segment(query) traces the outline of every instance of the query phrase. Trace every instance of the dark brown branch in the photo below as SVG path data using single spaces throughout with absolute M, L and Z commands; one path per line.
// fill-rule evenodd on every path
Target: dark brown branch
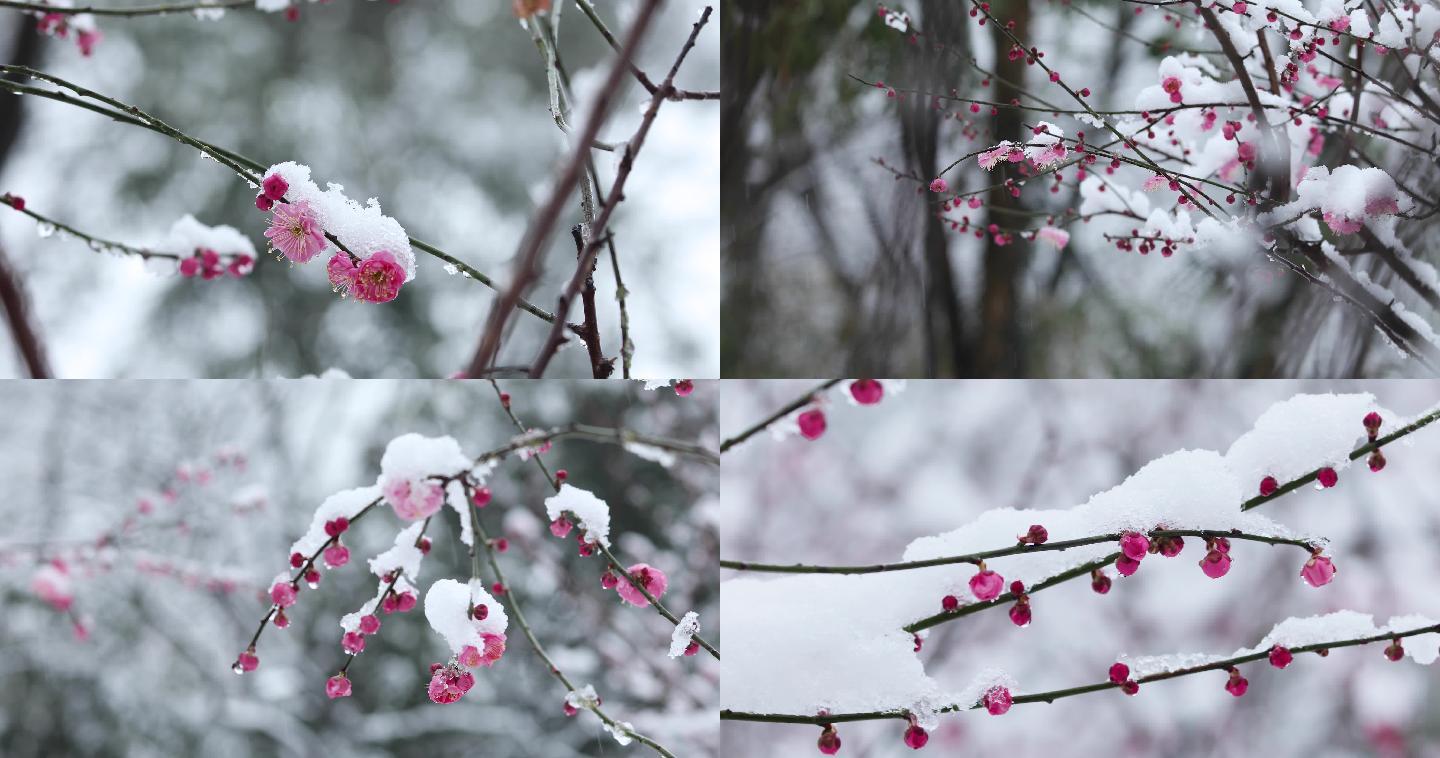
M 695 24 L 660 87 L 652 97 L 638 128 L 627 144 L 614 181 L 604 202 L 602 210 L 589 231 L 590 238 L 581 254 L 576 270 L 558 300 L 556 319 L 544 344 L 531 369 L 530 378 L 540 378 L 563 340 L 564 318 L 570 304 L 580 289 L 593 266 L 610 219 L 615 209 L 624 197 L 624 187 L 633 167 L 634 161 L 642 147 L 662 103 L 673 90 L 674 79 L 703 27 L 708 21 L 713 9 L 707 6 Z
M 639 9 L 623 49 L 612 66 L 606 80 L 592 104 L 583 127 L 575 138 L 572 152 L 553 181 L 548 198 L 536 213 L 519 247 L 511 283 L 492 306 L 484 331 L 465 373 L 471 376 L 479 376 L 493 363 L 512 309 L 522 296 L 538 280 L 541 259 L 547 242 L 567 200 L 580 179 L 592 144 L 606 119 L 626 70 L 626 65 L 634 56 L 652 21 L 661 0 L 647 0 Z M 564 329 L 564 313 L 555 316 L 555 324 L 560 331 Z
M 3 307 L 13 340 L 31 378 L 39 379 L 50 378 L 52 374 L 46 355 L 44 345 L 31 318 L 31 309 L 19 274 L 14 271 L 4 253 L 0 250 L 0 303 Z
M 601 339 L 595 302 L 595 288 L 593 276 L 597 261 L 593 260 L 586 274 L 581 294 L 584 322 L 577 328 L 572 325 L 571 329 L 581 336 L 586 345 L 593 378 L 600 379 L 608 378 L 614 371 L 614 359 L 606 360 L 601 347 Z M 583 254 L 585 246 L 585 226 L 577 223 L 571 231 L 576 247 L 578 260 Z

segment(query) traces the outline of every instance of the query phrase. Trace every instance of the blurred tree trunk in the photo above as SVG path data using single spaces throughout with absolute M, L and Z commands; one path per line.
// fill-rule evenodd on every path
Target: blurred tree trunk
M 0 250 L 0 299 L 14 343 L 31 378 L 50 378 L 51 372 L 44 346 L 32 317 L 22 278 L 12 266 L 4 252 Z M 11 45 L 10 65 L 34 66 L 39 59 L 40 37 L 34 30 L 32 20 L 26 15 L 17 18 Z M 0 171 L 19 135 L 24 97 L 7 97 L 0 100 Z
M 948 244 L 944 224 L 936 212 L 931 194 L 923 193 L 907 203 L 922 215 L 924 234 L 921 241 L 924 283 L 925 371 L 929 377 L 967 375 L 973 374 L 971 353 L 966 344 L 961 300 L 955 273 L 948 255 Z M 926 0 L 922 3 L 924 36 L 920 38 L 912 62 L 912 72 L 909 78 L 921 92 L 944 92 L 956 86 L 963 74 L 949 64 L 967 57 L 966 28 L 967 15 L 963 5 L 947 0 Z M 939 170 L 937 159 L 941 111 L 931 99 L 912 94 L 899 109 L 902 144 L 910 169 L 921 177 L 934 178 Z
M 1018 240 L 1006 245 L 997 244 L 993 235 L 987 235 L 983 259 L 983 269 L 980 299 L 980 332 L 978 339 L 976 374 L 985 377 L 1014 377 L 1024 375 L 1025 363 L 1018 285 L 1028 263 L 1028 244 Z M 1019 87 L 1025 83 L 1028 67 L 1024 55 L 1012 61 L 1007 54 L 1012 45 L 1009 37 L 992 23 L 988 25 L 996 53 L 995 76 L 992 80 L 993 100 L 1007 103 L 1022 96 Z M 996 18 L 1013 23 L 1011 30 L 1015 37 L 1023 41 L 1028 38 L 1029 0 L 1007 0 L 991 4 Z M 1022 112 L 1003 107 L 995 117 L 992 144 L 1005 140 L 1026 142 Z M 992 209 L 1021 208 L 1021 202 L 1002 186 L 989 191 L 987 199 L 987 224 L 1014 226 L 1017 216 L 996 212 Z
M 764 304 L 761 247 L 764 226 L 761 215 L 750 211 L 760 204 L 752 194 L 763 190 L 752 186 L 748 172 L 751 161 L 748 129 L 752 103 L 764 73 L 749 54 L 769 9 L 768 3 L 751 0 L 721 3 L 720 23 L 727 50 L 721 61 L 721 156 L 722 302 L 721 353 L 722 376 L 733 376 L 745 373 L 752 359 L 748 347 Z

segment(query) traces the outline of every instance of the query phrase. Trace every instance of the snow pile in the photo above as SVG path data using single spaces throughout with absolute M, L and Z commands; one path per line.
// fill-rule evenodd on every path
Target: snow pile
M 184 256 L 189 256 L 202 249 L 209 249 L 223 255 L 232 254 L 245 254 L 255 258 L 256 251 L 252 241 L 237 229 L 228 225 L 208 226 L 198 221 L 191 215 L 187 214 L 175 222 L 171 227 L 162 244 L 162 249 Z
M 467 645 L 481 649 L 485 647 L 482 634 L 503 635 L 509 623 L 504 608 L 489 594 L 478 580 L 473 580 L 467 585 L 453 579 L 441 579 L 434 583 L 425 595 L 424 602 L 425 615 L 432 628 L 444 638 L 454 653 L 458 654 Z M 485 619 L 477 620 L 471 616 L 471 609 L 478 604 L 486 605 L 489 612 Z
M 608 504 L 590 492 L 567 483 L 561 485 L 560 491 L 545 501 L 547 517 L 552 521 L 560 518 L 563 513 L 569 512 L 576 518 L 578 527 L 584 532 L 586 541 L 592 544 L 597 543 L 609 547 L 610 514 Z
M 1352 165 L 1342 165 L 1331 171 L 1322 166 L 1310 167 L 1296 189 L 1298 200 L 1285 207 L 1285 215 L 1291 215 L 1296 212 L 1319 209 L 1328 226 L 1340 234 L 1358 232 L 1366 219 L 1391 215 L 1400 212 L 1396 183 L 1385 171 L 1372 167 L 1361 169 Z
M 416 545 L 424 526 L 423 522 L 417 522 L 397 534 L 394 545 L 389 549 L 369 560 L 368 564 L 372 573 L 382 577 L 399 568 L 406 576 L 417 577 L 424 554 Z
M 657 463 L 663 467 L 669 468 L 674 464 L 676 459 L 674 454 L 662 448 L 631 440 L 624 440 L 623 445 L 624 449 L 640 458 Z
M 1252 430 L 1233 443 L 1225 455 L 1225 463 L 1246 487 L 1246 497 L 1256 494 L 1258 483 L 1266 476 L 1274 476 L 1280 483 L 1297 478 L 1322 466 L 1330 466 L 1338 471 L 1350 465 L 1349 453 L 1364 442 L 1365 432 L 1361 420 L 1368 412 L 1379 412 L 1383 421 L 1380 433 L 1385 435 L 1398 427 L 1399 417 L 1378 405 L 1373 395 L 1366 393 L 1339 395 L 1299 395 L 1270 407 L 1259 417 Z
M 289 161 L 269 167 L 265 176 L 277 174 L 287 181 L 286 199 L 292 203 L 305 202 L 310 206 L 323 229 L 336 237 L 356 256 L 363 260 L 380 251 L 389 251 L 405 270 L 407 282 L 415 278 L 416 262 L 407 233 L 394 219 L 384 215 L 377 200 L 371 197 L 363 207 L 345 194 L 341 185 L 330 183 L 323 192 L 311 179 L 311 169 L 305 165 Z
M 1371 615 L 1348 610 L 1342 610 L 1329 614 L 1300 618 L 1290 618 L 1280 622 L 1254 647 L 1239 649 L 1228 655 L 1188 653 L 1153 656 L 1120 656 L 1119 660 L 1130 667 L 1132 677 L 1137 678 L 1203 665 L 1223 660 L 1266 652 L 1276 646 L 1292 648 L 1401 633 L 1437 625 L 1435 620 L 1420 615 L 1393 616 L 1387 625 L 1377 628 Z M 1404 638 L 1402 644 L 1406 656 L 1423 665 L 1428 665 L 1440 657 L 1440 633 L 1427 633 Z
M 677 658 L 683 655 L 686 649 L 691 643 L 693 635 L 697 634 L 700 629 L 698 614 L 693 611 L 688 611 L 673 630 L 668 656 L 672 658 Z
M 430 438 L 412 432 L 391 440 L 381 458 L 381 473 L 376 485 L 382 487 L 389 481 L 400 479 L 412 481 L 437 476 L 451 476 L 469 469 L 471 462 L 463 453 L 458 443 L 452 437 L 446 436 Z
M 967 583 L 977 568 L 963 563 L 894 572 L 850 575 L 808 574 L 776 579 L 735 578 L 721 584 L 722 636 L 731 642 L 722 699 L 724 708 L 748 711 L 798 713 L 937 709 L 952 704 L 970 706 L 987 687 L 951 691 L 926 675 L 906 626 L 940 612 L 940 598 L 952 594 L 965 603 L 977 602 Z M 1301 395 L 1271 407 L 1225 456 L 1211 450 L 1183 450 L 1155 459 L 1118 485 L 1073 508 L 1043 510 L 993 509 L 954 531 L 913 540 L 903 553 L 904 562 L 974 553 L 1013 545 L 1032 523 L 1045 526 L 1051 542 L 1157 528 L 1227 531 L 1236 529 L 1253 534 L 1325 543 L 1321 538 L 1295 532 L 1255 512 L 1243 512 L 1240 505 L 1256 491 L 1265 472 L 1285 480 L 1327 465 L 1341 465 L 1364 436 L 1362 417 L 1371 410 L 1379 410 L 1391 430 L 1403 423 L 1376 406 L 1371 395 Z M 1109 542 L 1059 551 L 1043 551 L 986 560 L 987 568 L 1028 586 L 1118 551 L 1118 543 Z
M 339 517 L 344 517 L 352 521 L 365 508 L 380 497 L 380 488 L 375 486 L 344 490 L 328 497 L 315 511 L 310 526 L 302 537 L 293 543 L 290 549 L 291 553 L 300 553 L 308 558 L 330 540 L 330 536 L 325 532 L 325 524 Z

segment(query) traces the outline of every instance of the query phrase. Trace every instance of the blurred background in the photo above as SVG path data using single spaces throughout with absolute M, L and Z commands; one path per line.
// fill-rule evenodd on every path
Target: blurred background
M 895 97 L 851 77 L 895 87 L 1009 103 L 1023 87 L 1049 96 L 1043 70 L 997 55 L 995 26 L 978 28 L 965 2 L 926 0 L 878 3 L 871 0 L 738 0 L 725 4 L 722 22 L 727 51 L 722 70 L 722 367 L 726 377 L 908 376 L 913 377 L 1324 377 L 1429 375 L 1396 352 L 1362 315 L 1253 250 L 1210 256 L 1183 251 L 1170 258 L 1122 253 L 1095 230 L 1076 223 L 1064 251 L 1019 240 L 1003 246 L 937 221 L 931 196 L 914 177 L 928 179 L 962 156 L 1005 140 L 1029 139 L 1015 110 L 974 114 L 962 103 L 936 103 L 924 96 Z M 1088 86 L 1096 109 L 1130 109 L 1141 87 L 1158 84 L 1157 64 L 1164 56 L 1218 47 L 1164 11 L 1111 0 L 991 0 L 996 16 L 1016 22 L 1015 34 L 1045 52 L 1047 61 Z M 1072 169 L 1057 194 L 1035 189 L 1012 201 L 1003 187 L 984 194 L 985 209 L 966 213 L 976 224 L 1028 229 L 1043 225 L 1047 215 L 1080 205 Z M 1423 188 L 1437 186 L 1432 164 L 1369 142 L 1361 145 L 1368 159 Z M 946 174 L 953 191 L 973 191 L 1001 182 L 970 163 Z M 1434 250 L 1437 225 L 1419 221 L 1404 227 L 1404 239 L 1417 251 Z M 881 7 L 906 12 L 924 39 L 887 27 Z M 1357 257 L 1356 269 L 1387 285 L 1394 277 L 1383 264 Z M 1089 128 L 1070 117 L 1047 117 L 1071 136 Z M 1418 319 L 1433 321 L 1433 313 L 1421 304 Z M 1326 154 L 1321 163 L 1355 162 Z M 1025 124 L 1048 116 L 1027 111 Z
M 957 528 L 991 507 L 1058 508 L 1081 504 L 1156 458 L 1183 448 L 1225 451 L 1271 405 L 1303 392 L 1369 392 L 1396 415 L 1413 415 L 1440 402 L 1440 382 L 1140 381 L 912 382 L 873 408 L 830 402 L 827 432 L 817 441 L 761 434 L 724 454 L 721 532 L 725 559 L 851 565 L 898 560 L 909 541 Z M 1286 549 L 1257 545 L 1232 548 L 1233 566 L 1223 581 L 1210 580 L 1197 568 L 1194 539 L 1178 558 L 1116 583 L 1108 595 L 1096 595 L 1084 580 L 1062 584 L 1033 597 L 1034 623 L 1020 630 L 1001 612 L 934 627 L 919 658 L 942 687 L 961 689 L 982 669 L 998 668 L 1016 677 L 1024 693 L 1100 682 L 1118 654 L 1225 653 L 1255 645 L 1280 620 L 1346 609 L 1375 615 L 1377 625 L 1405 612 L 1440 617 L 1434 544 L 1440 533 L 1440 430 L 1429 427 L 1386 449 L 1388 465 L 1377 474 L 1358 464 L 1341 473 L 1339 486 L 1322 494 L 1308 487 L 1265 506 L 1263 514 L 1298 531 L 1327 536 L 1338 573 L 1333 583 L 1317 591 L 1297 577 L 1303 558 Z M 1333 651 L 1326 659 L 1304 654 L 1282 673 L 1260 663 L 1243 667 L 1251 685 L 1243 699 L 1225 693 L 1223 672 L 1148 684 L 1132 699 L 1109 691 L 1014 708 L 998 719 L 980 711 L 943 716 L 925 752 L 942 755 L 1274 756 L 1440 756 L 1440 700 L 1433 668 L 1386 660 L 1381 644 Z M 722 437 L 732 436 L 816 386 L 813 381 L 727 382 L 720 412 Z M 815 755 L 819 728 L 724 721 L 722 731 L 727 754 L 748 756 Z M 840 724 L 841 754 L 850 758 L 915 755 L 902 741 L 903 721 Z
M 382 615 L 382 628 L 350 668 L 354 696 L 331 701 L 324 682 L 343 662 L 339 619 L 373 596 L 376 584 L 362 562 L 391 546 L 402 524 L 384 509 L 347 532 L 352 564 L 325 573 L 320 589 L 304 591 L 286 630 L 267 627 L 258 644 L 259 670 L 237 678 L 229 669 L 270 604 L 262 596 L 323 498 L 339 490 L 374 483 L 385 444 L 400 434 L 453 435 L 469 456 L 504 445 L 516 434 L 488 383 L 291 380 L 258 382 L 0 382 L 0 403 L 8 417 L 0 447 L 8 493 L 0 507 L 0 594 L 6 609 L 0 628 L 0 756 L 435 756 L 460 755 L 565 757 L 648 753 L 643 746 L 620 747 L 591 714 L 562 715 L 564 690 L 541 663 L 512 618 L 507 654 L 455 705 L 435 705 L 426 696 L 430 662 L 449 658 L 449 647 L 427 625 L 421 605 L 408 614 Z M 548 533 L 542 504 L 549 491 L 535 466 L 510 458 L 490 478 L 494 499 L 482 516 L 488 531 L 511 542 L 499 559 L 537 637 L 576 685 L 595 684 L 607 711 L 683 756 L 719 754 L 716 718 L 719 666 L 710 656 L 667 658 L 672 626 L 652 611 L 621 606 L 615 594 L 600 588 L 600 568 Z M 669 470 L 611 445 L 561 439 L 544 459 L 611 504 L 613 543 L 623 558 L 651 563 L 668 574 L 667 608 L 699 612 L 705 637 L 719 646 L 716 581 L 718 476 L 713 465 L 681 458 Z M 626 428 L 716 448 L 715 383 L 698 383 L 692 396 L 642 389 L 637 382 L 501 382 L 521 420 L 536 428 L 576 422 Z M 448 507 L 427 531 L 435 542 L 416 585 L 423 591 L 439 578 L 468 578 L 470 563 Z M 75 587 L 68 614 L 42 602 L 31 583 L 55 557 L 64 561 Z
M 9 10 L 0 13 L 0 60 L 19 61 L 140 107 L 189 133 L 267 164 L 293 160 L 312 166 L 316 183 L 336 182 L 359 203 L 372 196 L 415 237 L 433 244 L 503 283 L 534 206 L 543 200 L 555 164 L 571 150 L 551 119 L 542 57 L 506 2 L 407 0 L 400 2 L 303 3 L 299 22 L 286 22 L 282 14 L 232 10 L 217 22 L 185 16 L 99 19 L 103 38 L 90 58 L 82 57 L 74 41 L 35 37 L 35 19 Z M 57 377 L 277 377 L 342 369 L 357 377 L 446 377 L 463 368 L 473 352 L 495 292 L 445 272 L 443 262 L 418 250 L 419 274 L 393 303 L 371 308 L 333 295 L 322 264 L 294 267 L 263 254 L 251 277 L 203 282 L 147 273 L 138 261 L 96 255 L 78 241 L 39 237 L 33 219 L 2 209 L 0 248 L 24 283 Z M 0 120 L 0 191 L 24 196 L 30 209 L 104 238 L 144 246 L 162 241 L 174 221 L 189 212 L 205 223 L 235 225 L 262 249 L 267 216 L 253 208 L 254 190 L 192 148 L 64 103 L 8 97 Z M 613 224 L 628 296 L 637 377 L 718 376 L 718 142 L 716 102 L 666 103 L 648 138 Z M 581 104 L 598 87 L 613 58 L 610 48 L 573 3 L 565 2 L 559 44 Z M 661 80 L 704 2 L 676 0 L 662 10 L 637 63 Z M 548 311 L 574 268 L 575 250 L 567 229 L 579 221 L 578 200 L 557 225 L 544 276 L 529 298 Z M 686 89 L 718 89 L 718 24 L 709 24 L 676 81 Z M 548 325 L 519 312 L 497 365 L 530 364 Z M 595 276 L 605 354 L 617 354 L 620 342 L 614 278 L 606 255 Z M 601 139 L 624 143 L 639 123 L 645 90 L 628 78 Z M 621 0 L 597 4 L 612 31 L 622 36 L 639 3 Z M 584 350 L 564 350 L 551 368 L 550 376 L 590 376 Z M 607 185 L 619 161 L 615 153 L 597 153 L 597 166 Z M 0 376 L 24 374 L 12 350 L 2 350 Z

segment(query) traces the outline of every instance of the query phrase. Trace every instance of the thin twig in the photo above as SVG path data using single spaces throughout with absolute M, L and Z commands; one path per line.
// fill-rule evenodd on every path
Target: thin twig
M 814 401 L 817 396 L 844 380 L 842 379 L 832 379 L 821 384 L 805 394 L 784 406 L 763 420 L 753 425 L 742 432 L 724 441 L 719 449 L 722 454 L 731 448 L 743 442 L 793 412 Z
M 1124 535 L 1120 533 L 1112 533 L 1074 539 L 1036 544 L 1018 544 L 1013 546 L 968 554 L 905 562 L 848 566 L 829 566 L 794 564 L 771 564 L 726 560 L 720 562 L 721 568 L 772 573 L 823 574 L 858 574 L 892 572 L 966 563 L 976 564 L 989 559 L 1040 552 L 1061 551 L 1073 548 L 1119 541 Z M 1273 545 L 1291 545 L 1314 551 L 1319 546 L 1313 541 L 1251 534 L 1235 530 L 1156 529 L 1146 533 L 1152 539 L 1174 537 L 1223 538 L 1261 542 Z
M 540 378 L 563 340 L 564 319 L 569 306 L 592 269 L 611 216 L 623 198 L 624 187 L 665 96 L 673 89 L 673 80 L 714 9 L 706 5 L 674 61 L 663 83 L 653 96 L 636 131 L 627 143 L 616 176 L 599 214 L 589 231 L 590 236 L 582 253 L 574 274 L 559 297 L 556 312 L 556 322 L 552 323 L 550 332 L 532 366 L 530 378 Z
M 809 715 L 747 712 L 728 710 L 720 711 L 721 720 L 740 720 L 764 722 L 819 725 L 834 723 L 887 719 L 909 719 L 909 711 L 899 710 Z M 1364 645 L 1400 639 L 1440 631 L 1440 624 L 1373 636 L 1317 643 L 1287 648 L 1292 654 L 1328 651 L 1335 648 Z M 1263 651 L 1135 678 L 1135 682 L 1141 684 L 1212 671 L 1223 670 L 1268 658 L 1270 649 Z M 1106 682 L 1064 689 L 1012 696 L 1012 704 L 1049 703 L 1066 697 L 1119 688 L 1121 683 Z M 957 703 L 938 709 L 938 713 L 953 712 L 981 707 L 982 703 Z
M 624 63 L 633 57 L 648 29 L 661 0 L 646 0 L 639 10 L 624 49 L 612 66 L 608 76 L 591 105 L 583 127 L 574 141 L 572 152 L 552 181 L 549 196 L 533 218 L 519 246 L 510 283 L 492 307 L 480 340 L 465 373 L 477 377 L 494 362 L 512 307 L 538 278 L 543 251 L 569 195 L 580 179 L 592 143 L 605 121 L 625 70 Z M 564 329 L 564 313 L 557 313 L 554 322 Z

